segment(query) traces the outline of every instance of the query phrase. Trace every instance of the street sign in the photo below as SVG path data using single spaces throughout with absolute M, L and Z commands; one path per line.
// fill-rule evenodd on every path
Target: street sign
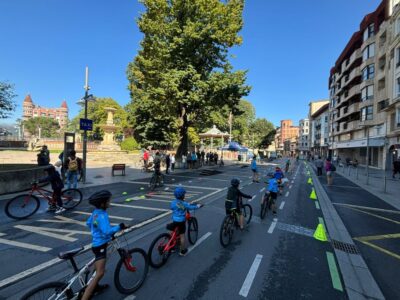
M 88 119 L 82 119 L 81 117 L 80 122 L 80 130 L 84 130 L 91 131 L 93 130 L 93 121 Z

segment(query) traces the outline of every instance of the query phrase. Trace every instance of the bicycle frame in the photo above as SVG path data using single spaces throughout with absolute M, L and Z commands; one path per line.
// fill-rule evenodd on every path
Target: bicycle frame
M 37 186 L 32 186 L 31 191 L 29 193 L 29 198 L 26 199 L 30 199 L 30 196 L 34 194 L 35 192 L 45 199 L 50 202 L 54 202 L 54 200 L 51 195 L 52 195 L 52 192 L 48 190 L 41 188 Z M 29 200 L 25 200 L 26 203 Z
M 167 252 L 169 251 L 175 247 L 180 234 L 178 234 L 178 228 L 176 227 L 172 232 L 171 238 L 170 238 L 168 242 L 165 246 L 163 250 L 165 251 L 163 252 Z M 186 222 L 191 218 L 191 214 L 189 210 L 186 210 L 185 218 L 185 222 Z

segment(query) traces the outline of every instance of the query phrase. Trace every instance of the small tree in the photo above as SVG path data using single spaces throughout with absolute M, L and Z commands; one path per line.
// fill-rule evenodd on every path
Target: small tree
M 60 135 L 59 132 L 60 127 L 58 123 L 58 122 L 53 119 L 45 117 L 35 117 L 27 120 L 23 122 L 24 125 L 26 130 L 32 135 L 36 135 L 36 137 L 39 133 L 39 127 L 41 132 L 41 137 L 45 137 L 48 138 L 53 137 L 57 137 Z
M 14 86 L 8 83 L 4 82 L 0 82 L 0 118 L 5 118 L 9 117 L 10 113 L 10 112 L 14 111 L 15 107 L 15 103 L 13 102 L 13 98 L 17 96 L 14 93 Z

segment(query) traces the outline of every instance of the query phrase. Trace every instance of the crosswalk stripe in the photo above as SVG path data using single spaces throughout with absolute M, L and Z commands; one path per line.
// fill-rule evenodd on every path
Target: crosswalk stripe
M 115 203 L 111 203 L 112 206 L 121 207 L 133 208 L 146 210 L 161 211 L 165 212 L 166 211 L 170 211 L 167 209 L 156 208 L 148 207 L 138 206 L 132 205 L 128 205 Z

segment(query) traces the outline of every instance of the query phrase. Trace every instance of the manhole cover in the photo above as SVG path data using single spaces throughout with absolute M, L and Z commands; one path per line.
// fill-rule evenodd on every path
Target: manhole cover
M 331 242 L 332 246 L 336 249 L 340 250 L 347 253 L 354 254 L 359 254 L 359 251 L 355 245 L 353 244 L 346 243 L 335 240 L 332 239 Z

